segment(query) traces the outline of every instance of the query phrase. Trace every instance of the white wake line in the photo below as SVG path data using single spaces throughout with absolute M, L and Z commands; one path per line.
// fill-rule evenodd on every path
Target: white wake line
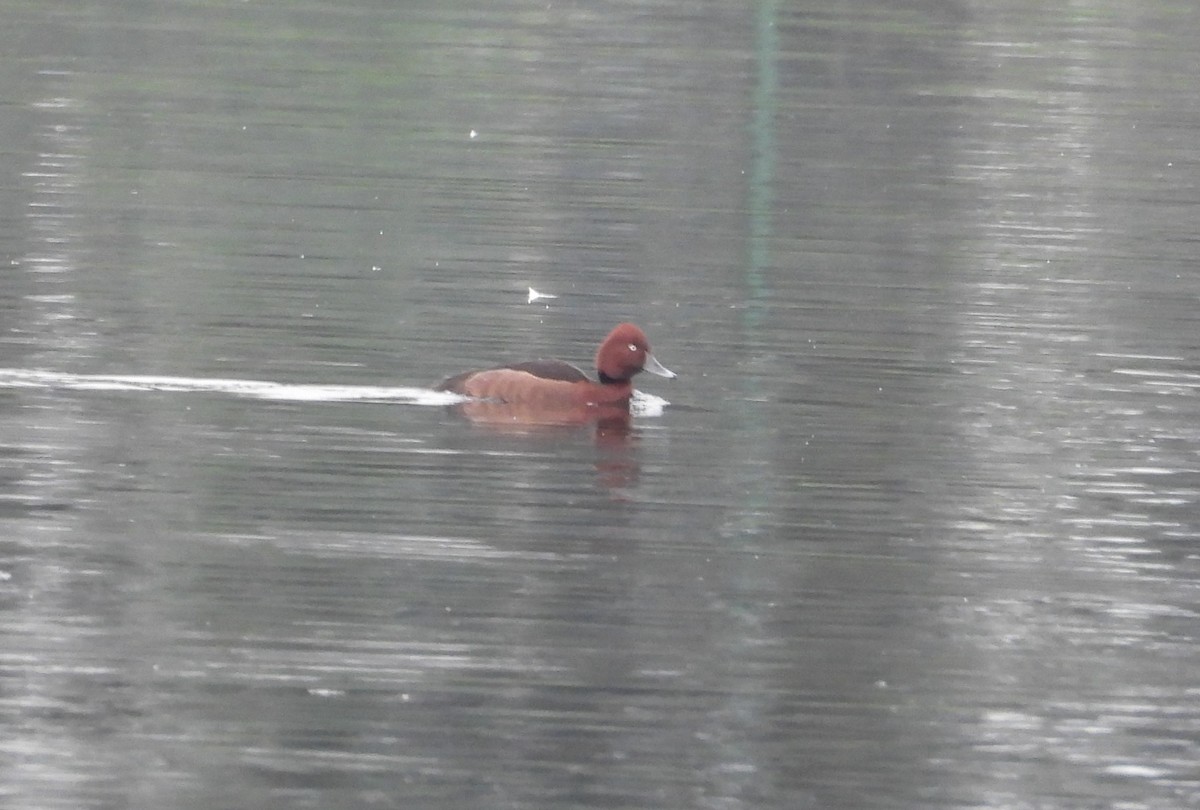
M 214 393 L 273 401 L 332 402 L 372 401 L 433 406 L 443 406 L 468 401 L 457 394 L 415 387 L 394 387 L 343 385 L 288 384 L 254 380 L 135 375 L 88 375 L 24 369 L 0 369 L 0 388 L 23 388 L 131 392 L 140 391 Z M 660 416 L 670 401 L 635 389 L 630 405 L 631 412 L 636 416 Z
M 285 384 L 268 381 L 135 375 L 86 375 L 34 370 L 0 369 L 0 388 L 33 388 L 101 391 L 144 391 L 217 393 L 267 400 L 325 402 L 350 401 L 385 401 L 425 405 L 447 405 L 464 400 L 456 394 L 414 387 L 394 387 L 342 385 Z

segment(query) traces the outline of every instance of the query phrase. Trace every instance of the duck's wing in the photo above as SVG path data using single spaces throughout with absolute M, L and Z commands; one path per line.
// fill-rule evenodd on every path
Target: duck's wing
M 589 381 L 588 376 L 576 366 L 560 360 L 539 359 L 516 364 L 505 367 L 515 370 L 527 372 L 539 378 L 568 382 L 574 382 Z
M 470 379 L 482 374 L 487 374 L 492 377 L 498 376 L 493 372 L 515 371 L 524 372 L 540 379 L 568 382 L 577 382 L 590 380 L 580 368 L 563 361 L 541 359 L 485 369 L 470 370 L 448 378 L 439 383 L 434 390 L 468 394 L 467 384 Z

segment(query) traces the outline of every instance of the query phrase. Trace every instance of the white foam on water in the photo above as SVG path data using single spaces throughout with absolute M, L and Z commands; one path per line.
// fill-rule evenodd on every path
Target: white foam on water
M 665 408 L 670 404 L 668 400 L 635 389 L 630 400 L 630 414 L 636 417 L 658 417 L 662 416 Z
M 383 386 L 288 384 L 257 380 L 138 375 L 92 375 L 21 369 L 0 369 L 0 388 L 27 388 L 129 392 L 143 391 L 197 393 L 218 393 L 241 397 L 277 401 L 323 402 L 386 402 L 430 406 L 445 406 L 467 401 L 467 397 L 452 393 L 407 386 Z M 663 398 L 634 389 L 630 404 L 631 415 L 638 417 L 660 417 L 670 402 Z
M 559 296 L 555 294 L 544 293 L 537 290 L 530 286 L 528 289 L 528 303 L 533 303 L 542 299 L 557 299 Z
M 422 405 L 441 406 L 463 401 L 463 397 L 456 394 L 414 387 L 290 384 L 254 380 L 137 375 L 83 375 L 38 370 L 0 369 L 0 388 L 32 388 L 107 391 L 147 391 L 217 393 L 267 400 L 322 402 L 383 401 Z

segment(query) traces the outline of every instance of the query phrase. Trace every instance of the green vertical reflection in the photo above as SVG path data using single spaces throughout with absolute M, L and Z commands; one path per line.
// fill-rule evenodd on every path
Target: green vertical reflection
M 757 7 L 755 31 L 756 74 L 750 123 L 752 148 L 746 200 L 749 222 L 742 328 L 743 345 L 750 356 L 739 363 L 742 396 L 734 399 L 737 439 L 731 457 L 720 466 L 736 497 L 726 510 L 719 534 L 736 546 L 729 575 L 726 619 L 712 635 L 711 646 L 720 661 L 753 661 L 764 644 L 780 641 L 772 628 L 772 609 L 760 598 L 763 591 L 784 587 L 772 564 L 760 562 L 758 553 L 743 553 L 775 545 L 782 539 L 771 535 L 771 502 L 777 486 L 773 473 L 773 458 L 778 452 L 763 395 L 766 377 L 753 361 L 763 344 L 758 335 L 767 317 L 767 282 L 773 221 L 774 127 L 777 90 L 777 0 L 761 0 Z M 758 761 L 761 747 L 754 742 L 763 723 L 770 720 L 771 701 L 764 698 L 779 686 L 772 677 L 739 666 L 729 670 L 728 697 L 708 715 L 710 728 L 705 729 L 713 744 L 712 758 L 717 762 L 747 764 L 746 768 L 725 772 L 720 788 L 730 797 L 755 795 L 769 763 Z
M 738 403 L 745 458 L 731 468 L 735 477 L 734 485 L 742 495 L 735 514 L 726 523 L 725 532 L 746 537 L 758 534 L 770 509 L 771 487 L 763 478 L 763 466 L 772 454 L 772 431 L 763 406 L 764 375 L 755 371 L 753 354 L 762 343 L 758 334 L 767 319 L 768 278 L 773 224 L 773 184 L 775 164 L 774 128 L 778 80 L 777 70 L 779 41 L 777 25 L 778 0 L 761 0 L 757 7 L 755 31 L 756 74 L 750 123 L 752 150 L 747 195 L 749 229 L 742 320 L 743 345 L 750 351 L 751 368 L 741 374 L 743 396 Z
M 774 122 L 777 100 L 779 39 L 777 25 L 778 0 L 763 0 L 757 6 L 755 39 L 756 71 L 751 125 L 752 143 L 751 169 L 748 193 L 748 209 L 750 224 L 748 260 L 746 270 L 746 305 L 743 324 L 749 334 L 758 328 L 764 320 L 767 291 L 764 276 L 770 261 L 770 245 L 773 221 L 773 192 L 772 186 L 775 164 Z

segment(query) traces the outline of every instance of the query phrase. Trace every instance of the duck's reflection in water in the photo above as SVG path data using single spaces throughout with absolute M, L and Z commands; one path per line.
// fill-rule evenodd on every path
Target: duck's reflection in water
M 599 483 L 606 488 L 621 489 L 636 485 L 640 469 L 634 451 L 638 442 L 632 419 L 627 407 L 582 405 L 569 408 L 547 408 L 528 403 L 507 403 L 483 400 L 474 400 L 450 406 L 450 410 L 485 430 L 507 435 L 546 437 L 577 437 L 583 432 L 590 432 L 594 446 L 603 453 L 595 460 Z

